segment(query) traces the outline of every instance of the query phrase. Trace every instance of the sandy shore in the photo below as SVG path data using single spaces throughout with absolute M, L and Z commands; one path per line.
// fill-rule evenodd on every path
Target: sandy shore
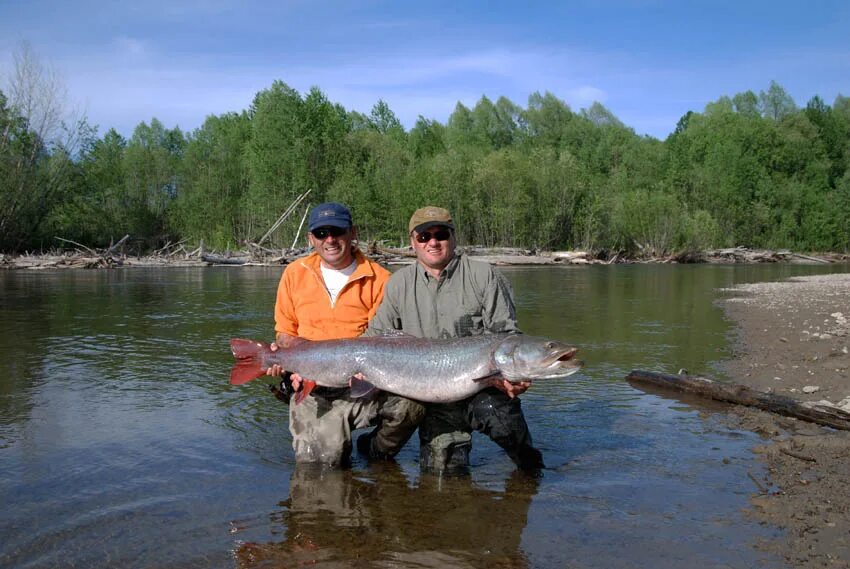
M 721 304 L 728 314 L 739 326 L 739 354 L 723 367 L 734 381 L 758 389 L 809 401 L 827 401 L 850 411 L 850 273 L 795 278 L 782 282 L 749 284 L 730 289 Z M 850 568 L 850 431 L 839 431 L 747 408 L 734 408 L 734 421 L 740 426 L 757 432 L 765 438 L 765 444 L 755 449 L 767 466 L 765 475 L 755 478 L 761 492 L 752 499 L 752 514 L 762 521 L 785 528 L 786 539 L 761 545 L 784 556 L 790 566 L 797 568 Z

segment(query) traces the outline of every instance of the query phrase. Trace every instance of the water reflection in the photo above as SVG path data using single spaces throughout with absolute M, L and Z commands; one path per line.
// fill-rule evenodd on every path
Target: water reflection
M 324 566 L 349 566 L 354 559 L 361 565 L 460 568 L 488 567 L 523 568 L 529 566 L 521 545 L 521 538 L 527 522 L 529 507 L 541 481 L 517 472 L 506 480 L 502 491 L 481 488 L 469 477 L 442 478 L 424 475 L 411 485 L 402 469 L 395 462 L 373 464 L 367 472 L 325 470 L 312 465 L 297 465 L 292 472 L 289 499 L 281 504 L 282 509 L 272 514 L 272 527 L 278 527 L 283 539 L 266 543 L 250 542 L 240 544 L 235 552 L 239 567 L 290 567 L 317 564 Z

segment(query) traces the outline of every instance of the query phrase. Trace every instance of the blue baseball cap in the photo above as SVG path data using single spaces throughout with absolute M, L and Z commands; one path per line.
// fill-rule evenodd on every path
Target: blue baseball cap
M 309 218 L 309 232 L 319 227 L 332 226 L 348 229 L 352 227 L 352 217 L 349 209 L 339 203 L 331 202 L 327 202 L 316 206 L 311 210 Z

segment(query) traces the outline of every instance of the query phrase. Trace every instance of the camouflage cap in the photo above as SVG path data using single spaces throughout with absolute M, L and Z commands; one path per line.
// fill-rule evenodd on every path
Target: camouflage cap
M 409 232 L 411 233 L 415 230 L 418 232 L 432 226 L 440 225 L 448 227 L 454 231 L 454 227 L 450 212 L 443 208 L 432 206 L 426 206 L 415 211 L 409 221 Z

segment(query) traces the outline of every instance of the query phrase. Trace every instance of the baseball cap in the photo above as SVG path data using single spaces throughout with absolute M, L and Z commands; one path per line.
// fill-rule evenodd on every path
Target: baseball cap
M 443 208 L 432 206 L 426 206 L 415 211 L 409 221 L 409 233 L 415 231 L 419 232 L 433 226 L 439 225 L 448 227 L 454 231 L 454 227 L 450 212 Z
M 309 218 L 309 232 L 319 227 L 332 226 L 343 228 L 349 228 L 353 226 L 350 210 L 341 204 L 333 202 L 328 202 L 317 205 L 311 210 Z

